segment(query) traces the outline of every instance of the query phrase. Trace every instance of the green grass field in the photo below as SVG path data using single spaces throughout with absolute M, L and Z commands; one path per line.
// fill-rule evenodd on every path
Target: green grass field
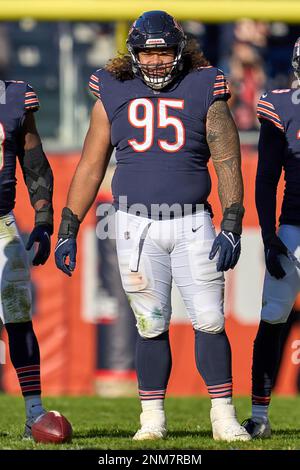
M 300 449 L 300 398 L 273 398 L 270 416 L 272 423 L 273 435 L 271 439 L 254 441 L 245 443 L 226 443 L 214 442 L 212 438 L 209 417 L 210 401 L 206 398 L 168 398 L 166 401 L 169 435 L 166 440 L 157 442 L 134 442 L 130 439 L 138 427 L 139 409 L 138 399 L 130 398 L 107 399 L 95 397 L 77 397 L 47 398 L 43 401 L 48 410 L 57 409 L 62 413 L 72 422 L 74 433 L 72 443 L 58 446 L 42 445 L 36 444 L 31 441 L 25 441 L 21 439 L 24 423 L 24 406 L 21 398 L 0 395 L 0 449 L 107 449 L 286 449 Z M 239 420 L 249 417 L 250 405 L 250 398 L 235 398 Z

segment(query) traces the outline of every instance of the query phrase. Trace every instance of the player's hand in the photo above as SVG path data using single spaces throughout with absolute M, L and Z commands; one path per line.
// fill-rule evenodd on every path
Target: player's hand
M 74 270 L 76 266 L 76 262 L 77 244 L 75 238 L 59 238 L 56 245 L 55 250 L 55 260 L 57 268 L 61 270 L 66 274 L 71 277 Z M 69 263 L 67 265 L 67 259 L 69 259 Z
M 38 225 L 34 227 L 34 228 L 29 237 L 28 241 L 26 245 L 26 250 L 30 250 L 35 242 L 39 244 L 38 249 L 33 259 L 32 264 L 35 266 L 40 265 L 44 265 L 48 258 L 50 254 L 51 246 L 51 240 L 52 228 L 48 225 Z
M 222 230 L 215 239 L 213 244 L 209 255 L 209 259 L 212 260 L 216 255 L 219 250 L 219 258 L 217 264 L 217 271 L 226 271 L 229 269 L 233 269 L 237 263 L 240 255 L 241 247 L 240 239 L 240 235 L 228 231 Z
M 76 264 L 76 260 L 77 246 L 76 239 L 80 224 L 80 222 L 76 214 L 74 214 L 70 208 L 66 207 L 62 211 L 62 217 L 58 233 L 58 240 L 55 249 L 55 259 L 57 268 L 61 270 L 69 276 L 72 276 L 72 272 L 74 271 Z
M 271 276 L 275 277 L 277 279 L 282 279 L 286 274 L 286 273 L 281 264 L 280 259 L 280 255 L 284 255 L 288 257 L 288 249 L 284 243 L 280 239 L 276 234 L 274 234 L 264 240 L 265 258 L 266 267 Z

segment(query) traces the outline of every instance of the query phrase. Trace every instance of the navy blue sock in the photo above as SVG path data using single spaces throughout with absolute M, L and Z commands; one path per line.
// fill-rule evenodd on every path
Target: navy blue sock
M 232 395 L 232 380 L 231 357 L 231 348 L 225 331 L 215 334 L 207 333 L 199 330 L 195 330 L 195 355 L 197 368 L 207 386 L 209 394 L 212 399 L 219 398 L 230 398 Z
M 167 331 L 154 338 L 143 338 L 139 335 L 137 336 L 136 353 L 136 369 L 138 378 L 139 394 L 141 400 L 147 400 L 164 399 L 172 365 L 171 350 L 169 340 L 169 332 Z
M 265 406 L 269 405 L 273 383 L 280 359 L 281 349 L 281 334 L 285 325 L 284 323 L 276 324 L 272 324 L 262 321 L 261 320 L 254 344 L 252 372 L 252 404 Z
M 40 373 L 40 355 L 38 343 L 34 332 L 32 322 L 17 323 L 9 323 L 5 324 L 6 329 L 8 334 L 10 354 L 11 360 L 18 376 L 19 381 L 23 396 L 39 395 L 41 394 Z

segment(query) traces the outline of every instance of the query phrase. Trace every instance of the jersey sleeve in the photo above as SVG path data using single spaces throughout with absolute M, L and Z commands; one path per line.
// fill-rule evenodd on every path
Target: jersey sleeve
M 284 133 L 272 124 L 269 119 L 262 119 L 261 124 L 258 146 L 258 162 L 255 187 L 255 196 L 256 206 L 262 231 L 262 235 L 264 240 L 269 236 L 276 233 L 276 197 L 277 187 L 284 163 L 284 159 L 287 142 Z
M 98 99 L 101 99 L 100 89 L 100 85 L 99 70 L 95 71 L 90 77 L 89 82 L 89 89 L 93 95 L 94 94 Z
M 211 104 L 216 101 L 219 100 L 223 100 L 227 101 L 231 96 L 231 95 L 228 83 L 226 78 L 224 74 L 220 69 L 216 69 L 216 73 L 213 85 Z
M 24 107 L 25 111 L 31 111 L 35 112 L 39 110 L 40 105 L 38 97 L 36 93 L 32 87 L 28 84 L 26 84 L 25 94 L 24 103 Z
M 258 102 L 257 109 L 257 115 L 258 119 L 262 122 L 264 120 L 270 121 L 272 124 L 282 131 L 284 131 L 285 130 L 279 114 L 271 97 L 266 93 L 261 96 L 261 97 Z

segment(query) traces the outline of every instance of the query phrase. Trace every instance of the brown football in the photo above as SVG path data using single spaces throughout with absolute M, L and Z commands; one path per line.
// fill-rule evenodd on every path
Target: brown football
M 35 441 L 41 443 L 51 443 L 58 444 L 70 441 L 72 437 L 72 427 L 68 420 L 62 415 L 56 411 L 49 411 L 44 414 L 37 422 L 32 425 L 32 435 Z

